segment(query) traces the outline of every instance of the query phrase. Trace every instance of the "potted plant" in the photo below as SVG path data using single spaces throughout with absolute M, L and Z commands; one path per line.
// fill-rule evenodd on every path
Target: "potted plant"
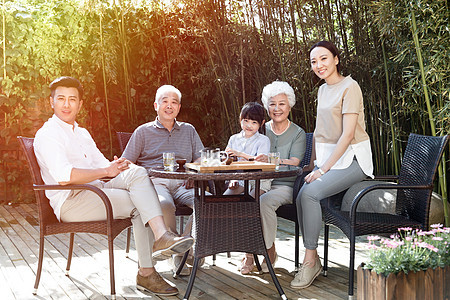
M 373 236 L 368 236 L 369 260 L 366 264 L 362 264 L 358 267 L 357 280 L 357 290 L 358 300 L 375 299 L 450 299 L 450 228 L 445 228 L 440 224 L 431 225 L 431 231 L 414 230 L 410 228 L 399 228 L 397 234 L 392 235 L 390 239 Z

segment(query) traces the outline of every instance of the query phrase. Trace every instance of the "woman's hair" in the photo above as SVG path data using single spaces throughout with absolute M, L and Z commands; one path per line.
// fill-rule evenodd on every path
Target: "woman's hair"
M 51 93 L 51 97 L 54 97 L 55 92 L 56 88 L 61 86 L 64 87 L 72 87 L 77 89 L 78 91 L 79 96 L 79 100 L 82 100 L 84 92 L 83 88 L 80 82 L 76 78 L 68 76 L 63 76 L 54 80 L 49 86 Z
M 156 93 L 155 100 L 155 102 L 159 104 L 159 102 L 165 93 L 170 92 L 177 94 L 180 104 L 181 102 L 181 92 L 175 87 L 171 85 L 164 85 L 160 87 L 159 87 Z
M 263 124 L 265 120 L 265 116 L 264 109 L 262 105 L 256 102 L 248 102 L 241 108 L 240 118 L 241 122 L 244 119 L 254 120 L 258 122 L 260 126 L 259 128 L 259 132 L 265 134 L 265 130 Z
M 276 96 L 280 94 L 284 94 L 287 96 L 290 108 L 291 107 L 293 107 L 296 103 L 294 90 L 293 89 L 287 82 L 279 81 L 274 81 L 263 88 L 261 100 L 266 110 L 268 111 L 268 104 L 271 98 Z
M 317 47 L 323 47 L 329 50 L 333 55 L 333 57 L 338 57 L 339 62 L 337 65 L 337 71 L 340 73 L 342 69 L 341 60 L 340 54 L 338 50 L 334 44 L 328 41 L 321 41 L 317 43 L 316 43 L 310 48 L 309 53 L 310 54 L 313 49 Z

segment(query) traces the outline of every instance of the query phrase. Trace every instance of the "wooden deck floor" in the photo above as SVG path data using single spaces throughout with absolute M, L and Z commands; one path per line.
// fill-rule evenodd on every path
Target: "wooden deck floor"
M 16 206 L 0 205 L 0 299 L 101 299 L 110 298 L 107 244 L 105 237 L 93 234 L 76 234 L 74 256 L 69 277 L 65 276 L 65 269 L 67 253 L 68 235 L 60 235 L 48 237 L 46 242 L 42 276 L 37 296 L 32 295 L 37 265 L 39 230 L 35 205 L 20 204 Z M 276 244 L 279 259 L 275 266 L 275 270 L 288 299 L 347 299 L 347 279 L 349 254 L 348 241 L 340 231 L 334 228 L 330 229 L 330 256 L 328 277 L 319 276 L 309 288 L 300 291 L 289 288 L 289 284 L 293 277 L 294 265 L 294 256 L 293 223 L 279 218 L 279 227 Z M 206 257 L 206 263 L 198 272 L 190 299 L 280 299 L 269 274 L 260 275 L 256 274 L 243 276 L 236 270 L 242 253 L 233 253 L 229 261 L 225 254 L 218 254 L 216 266 L 212 266 L 212 257 Z M 125 258 L 125 233 L 122 233 L 115 241 L 116 288 L 118 299 L 182 299 L 189 277 L 185 276 L 174 279 L 167 262 L 159 262 L 156 266 L 159 273 L 179 288 L 181 294 L 171 297 L 158 297 L 154 295 L 142 293 L 135 288 L 135 278 L 137 270 L 137 256 L 133 242 L 129 258 Z M 365 240 L 361 238 L 357 240 L 356 266 L 365 260 Z M 321 238 L 319 248 L 319 256 L 323 254 L 323 241 Z

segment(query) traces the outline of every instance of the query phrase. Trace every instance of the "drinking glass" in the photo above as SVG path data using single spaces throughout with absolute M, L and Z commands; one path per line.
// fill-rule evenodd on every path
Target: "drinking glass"
M 172 171 L 174 170 L 175 160 L 175 153 L 171 152 L 167 152 L 163 153 L 163 162 L 164 170 L 168 171 Z
M 278 152 L 270 152 L 272 153 L 268 153 L 268 162 L 276 165 L 276 170 L 280 169 L 279 168 L 280 160 L 280 153 Z

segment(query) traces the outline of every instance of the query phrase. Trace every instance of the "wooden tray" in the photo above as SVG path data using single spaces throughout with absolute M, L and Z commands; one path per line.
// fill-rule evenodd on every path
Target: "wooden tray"
M 233 162 L 229 165 L 212 166 L 210 167 L 202 166 L 198 163 L 187 163 L 183 166 L 188 169 L 194 170 L 200 173 L 212 173 L 215 171 L 220 171 L 243 170 L 255 170 L 270 171 L 274 171 L 277 165 L 268 163 L 252 161 L 239 161 L 237 162 Z

